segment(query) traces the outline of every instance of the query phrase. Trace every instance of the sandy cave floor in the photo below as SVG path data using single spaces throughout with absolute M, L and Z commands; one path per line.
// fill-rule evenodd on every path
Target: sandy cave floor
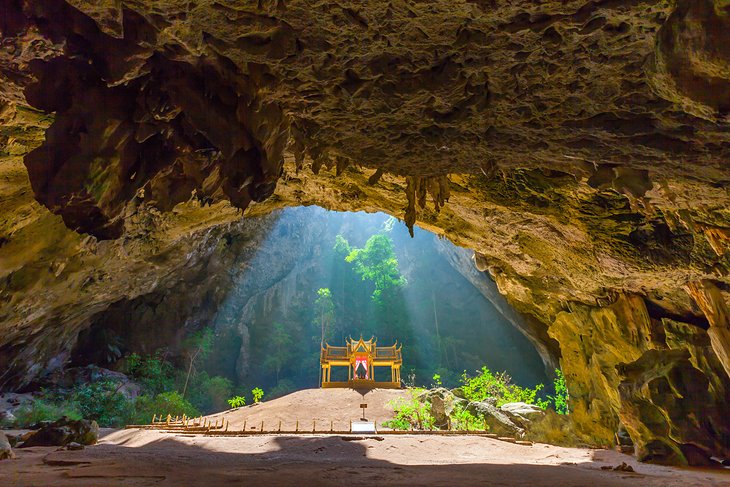
M 581 486 L 730 486 L 730 471 L 671 468 L 639 463 L 631 457 L 614 451 L 559 447 L 542 444 L 523 446 L 480 436 L 389 435 L 349 437 L 340 435 L 265 435 L 241 437 L 210 437 L 146 430 L 128 429 L 124 430 L 105 430 L 99 444 L 80 451 L 57 451 L 55 447 L 16 449 L 17 459 L 0 462 L 0 486 L 79 486 L 173 486 L 262 485 L 270 486 L 347 485 L 414 485 L 435 486 L 474 485 L 507 486 L 515 485 L 576 487 Z M 359 417 L 361 401 L 368 403 L 368 419 L 382 421 L 391 413 L 387 402 L 405 391 L 373 391 L 363 396 L 351 390 L 305 390 L 255 406 L 249 406 L 211 416 L 213 420 L 222 416 L 229 420 L 232 428 L 240 429 L 244 421 L 260 424 L 261 419 L 276 424 L 281 419 L 284 430 L 288 422 L 306 419 L 329 423 L 325 418 L 344 423 Z M 602 470 L 601 466 L 616 466 L 623 462 L 632 465 L 636 473 Z
M 343 485 L 414 485 L 435 486 L 474 485 L 508 486 L 515 485 L 576 487 L 581 486 L 730 486 L 730 475 L 720 471 L 669 468 L 637 463 L 633 458 L 613 451 L 563 448 L 540 444 L 522 446 L 482 437 L 385 436 L 348 441 L 341 436 L 293 436 L 205 437 L 136 430 L 119 430 L 106 435 L 98 445 L 79 451 L 56 451 L 55 447 L 17 449 L 18 459 L 0 462 L 0 486 L 175 486 L 260 485 L 272 486 Z M 600 470 L 601 466 L 617 465 L 624 461 L 632 465 L 637 473 Z

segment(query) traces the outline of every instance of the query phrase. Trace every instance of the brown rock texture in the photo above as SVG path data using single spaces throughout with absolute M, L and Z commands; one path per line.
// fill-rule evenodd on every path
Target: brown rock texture
M 188 265 L 202 269 L 245 210 L 259 216 L 286 205 L 318 205 L 337 210 L 386 211 L 475 250 L 478 269 L 489 272 L 511 304 L 534 323 L 534 335 L 558 341 L 571 394 L 577 431 L 593 443 L 611 445 L 620 420 L 636 442 L 641 459 L 698 464 L 711 455 L 729 457 L 728 302 L 730 298 L 730 118 L 730 5 L 727 0 L 389 1 L 266 0 L 243 2 L 0 0 L 0 359 L 0 384 L 16 386 L 65 363 L 78 335 L 115 302 L 169 289 L 174 283 L 189 280 Z

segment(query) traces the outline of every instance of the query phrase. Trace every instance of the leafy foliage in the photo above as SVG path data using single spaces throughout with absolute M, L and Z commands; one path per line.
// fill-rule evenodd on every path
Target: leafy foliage
M 264 392 L 261 388 L 257 387 L 251 390 L 253 401 L 255 403 L 259 403 L 261 400 L 264 394 Z
M 274 323 L 271 328 L 268 340 L 270 347 L 270 351 L 263 364 L 265 368 L 274 372 L 277 382 L 282 369 L 291 359 L 291 354 L 292 338 L 283 324 L 279 323 Z
M 393 241 L 386 235 L 381 233 L 371 236 L 367 241 L 364 248 L 360 249 L 356 248 L 352 249 L 345 259 L 348 263 L 353 263 L 355 272 L 361 276 L 362 280 L 371 281 L 376 287 L 371 297 L 377 302 L 385 291 L 404 286 L 407 281 L 400 273 L 398 262 L 393 249 Z
M 191 381 L 187 397 L 191 404 L 195 405 L 197 409 L 206 412 L 221 411 L 227 409 L 227 404 L 226 399 L 232 395 L 234 388 L 232 383 L 229 379 L 218 376 L 211 377 L 205 372 L 200 372 Z
M 158 394 L 154 397 L 150 396 L 140 396 L 136 401 L 135 405 L 134 422 L 138 424 L 145 424 L 150 422 L 153 415 L 164 415 L 169 414 L 173 416 L 179 416 L 186 415 L 189 417 L 199 416 L 201 413 L 177 391 L 171 391 Z
M 82 418 L 81 412 L 77 409 L 75 404 L 71 404 L 65 403 L 61 404 L 42 398 L 36 398 L 35 400 L 18 408 L 14 413 L 16 418 L 15 427 L 24 428 L 28 428 L 41 421 L 52 421 L 58 419 L 63 416 L 67 416 L 71 419 L 77 420 Z
M 441 374 L 434 374 L 432 378 L 434 386 L 438 387 L 442 386 Z
M 228 403 L 231 408 L 237 408 L 242 407 L 246 405 L 246 400 L 244 396 L 234 396 L 227 400 Z
M 142 357 L 136 353 L 129 355 L 126 359 L 126 371 L 130 378 L 141 385 L 142 389 L 147 393 L 154 395 L 173 389 L 174 385 L 173 373 L 174 371 L 173 365 L 163 357 L 162 352 L 159 351 L 153 355 L 149 355 Z
M 119 391 L 120 384 L 111 380 L 104 380 L 78 386 L 70 393 L 69 403 L 76 406 L 82 417 L 95 420 L 101 425 L 118 427 L 122 426 L 128 422 L 134 410 L 134 403 Z
M 423 403 L 418 400 L 417 395 L 424 389 L 411 389 L 411 396 L 409 399 L 399 398 L 391 401 L 387 404 L 394 409 L 395 416 L 393 419 L 383 422 L 383 426 L 397 430 L 408 430 L 412 429 L 427 430 L 433 429 L 434 423 L 434 419 L 430 411 L 430 405 Z
M 280 397 L 290 393 L 296 389 L 294 382 L 288 379 L 281 379 L 269 392 L 267 395 L 270 399 Z
M 329 288 L 320 288 L 317 292 L 317 298 L 315 301 L 315 307 L 318 318 L 318 322 L 321 326 L 321 335 L 320 346 L 323 346 L 326 341 L 330 338 L 331 324 L 334 318 L 334 305 L 331 292 Z
M 559 414 L 563 414 L 564 415 L 569 414 L 569 408 L 568 404 L 569 396 L 567 387 L 564 375 L 560 369 L 555 369 L 556 377 L 554 383 L 555 395 L 549 395 L 548 398 L 553 401 L 555 411 Z
M 207 328 L 192 335 L 185 341 L 184 346 L 187 350 L 186 352 L 189 361 L 187 372 L 182 390 L 182 396 L 185 397 L 191 377 L 197 375 L 196 361 L 205 359 L 211 350 L 214 339 L 214 334 L 212 328 Z
M 450 416 L 452 429 L 461 430 L 485 430 L 485 423 L 483 419 L 470 413 L 465 406 L 457 405 L 451 413 Z
M 519 386 L 511 383 L 511 379 L 505 372 L 494 374 L 485 366 L 483 366 L 480 373 L 474 377 L 470 377 L 464 372 L 462 376 L 462 388 L 465 398 L 474 402 L 484 401 L 487 397 L 493 397 L 497 398 L 497 406 L 510 402 L 524 402 L 530 404 L 534 404 L 543 409 L 549 407 L 550 401 L 537 397 L 537 394 L 545 387 L 542 383 L 531 389 Z

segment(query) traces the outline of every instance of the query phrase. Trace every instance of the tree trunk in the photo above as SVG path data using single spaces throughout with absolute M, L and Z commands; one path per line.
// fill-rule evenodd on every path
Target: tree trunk
M 186 392 L 193 367 L 193 366 L 195 359 L 200 351 L 199 347 L 194 354 L 190 357 L 190 361 L 188 370 L 182 393 L 182 397 L 185 398 Z
M 435 295 L 435 291 L 432 287 L 432 299 L 434 318 L 436 337 L 438 345 L 439 359 L 439 366 L 441 366 L 442 356 L 443 355 L 442 350 L 442 346 L 439 328 L 437 312 L 436 306 Z

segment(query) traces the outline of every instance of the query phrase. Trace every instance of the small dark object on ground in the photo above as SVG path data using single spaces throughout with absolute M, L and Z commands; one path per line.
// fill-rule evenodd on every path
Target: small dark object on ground
M 601 470 L 611 470 L 616 471 L 631 472 L 635 472 L 635 471 L 632 466 L 622 461 L 621 465 L 615 466 L 616 467 L 607 466 L 603 466 L 602 465 Z
M 366 436 L 368 437 L 360 436 L 340 436 L 341 440 L 346 441 L 359 441 L 369 439 L 373 439 L 377 441 L 383 441 L 385 437 L 379 436 Z

